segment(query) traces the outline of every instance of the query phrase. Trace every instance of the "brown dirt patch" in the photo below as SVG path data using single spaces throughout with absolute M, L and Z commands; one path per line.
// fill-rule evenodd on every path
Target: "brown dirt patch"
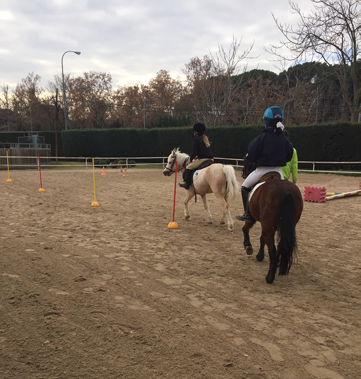
M 176 217 L 179 229 L 171 230 L 166 227 L 172 219 L 174 178 L 163 177 L 161 170 L 130 169 L 126 177 L 120 175 L 118 170 L 107 170 L 105 177 L 96 170 L 96 193 L 100 208 L 93 208 L 93 179 L 91 170 L 75 171 L 42 170 L 44 193 L 38 193 L 39 177 L 36 171 L 11 171 L 12 183 L 6 183 L 7 175 L 3 172 L 0 187 L 2 195 L 1 220 L 0 285 L 0 378 L 87 378 L 158 378 L 337 379 L 358 377 L 361 371 L 360 294 L 361 196 L 334 200 L 323 204 L 305 203 L 303 215 L 297 229 L 299 252 L 288 277 L 277 277 L 272 286 L 265 283 L 269 257 L 261 264 L 252 256 L 247 256 L 243 248 L 242 223 L 236 221 L 234 234 L 228 233 L 226 225 L 219 225 L 220 209 L 212 194 L 208 197 L 215 224 L 209 225 L 201 201 L 190 206 L 190 221 L 183 220 L 183 190 L 177 190 Z M 298 184 L 302 194 L 306 185 L 321 185 L 334 192 L 359 189 L 360 178 L 300 173 Z M 260 230 L 258 223 L 251 231 L 252 244 L 257 248 Z M 241 212 L 241 199 L 231 206 L 232 217 Z

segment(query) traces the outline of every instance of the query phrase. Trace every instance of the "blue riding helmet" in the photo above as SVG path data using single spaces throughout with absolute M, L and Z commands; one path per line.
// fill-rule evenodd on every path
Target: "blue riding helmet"
M 273 106 L 269 108 L 264 112 L 263 119 L 264 122 L 266 127 L 268 127 L 272 122 L 276 122 L 284 120 L 283 119 L 283 112 L 281 108 L 277 106 Z

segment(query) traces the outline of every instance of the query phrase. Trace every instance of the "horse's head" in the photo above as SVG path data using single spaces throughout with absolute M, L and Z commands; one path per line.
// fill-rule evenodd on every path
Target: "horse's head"
M 180 152 L 179 148 L 174 148 L 171 153 L 168 157 L 167 165 L 163 171 L 163 175 L 168 176 L 169 176 L 176 171 L 176 161 L 177 163 L 177 172 L 178 172 L 185 168 L 186 165 L 189 159 L 189 157 L 187 154 L 183 153 Z
M 246 156 L 244 158 L 244 166 L 242 170 L 242 178 L 247 178 L 250 173 L 255 170 L 255 164 L 248 159 L 246 154 Z
M 177 150 L 175 149 L 173 149 L 171 153 L 168 157 L 167 164 L 164 170 L 163 171 L 163 175 L 168 176 L 169 176 L 174 172 L 176 159 Z

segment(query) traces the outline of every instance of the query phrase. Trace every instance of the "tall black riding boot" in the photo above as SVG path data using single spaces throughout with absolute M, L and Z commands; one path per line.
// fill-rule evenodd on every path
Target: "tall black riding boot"
M 244 214 L 241 216 L 236 216 L 235 215 L 236 219 L 243 221 L 253 221 L 253 219 L 250 213 L 248 206 L 248 198 L 250 191 L 251 193 L 252 188 L 247 188 L 242 186 L 241 191 L 243 204 L 244 206 Z
M 186 169 L 183 174 L 184 183 L 180 183 L 178 184 L 179 186 L 188 190 L 190 186 L 192 183 L 193 171 L 188 169 Z

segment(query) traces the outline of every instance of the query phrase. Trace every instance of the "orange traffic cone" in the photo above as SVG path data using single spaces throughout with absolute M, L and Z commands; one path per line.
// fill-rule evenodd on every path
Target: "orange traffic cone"
M 122 165 L 120 169 L 120 174 L 123 175 L 123 170 Z
M 106 175 L 104 166 L 103 165 L 102 174 L 102 175 Z
M 124 175 L 122 176 L 127 176 L 127 171 L 125 167 L 124 169 Z

